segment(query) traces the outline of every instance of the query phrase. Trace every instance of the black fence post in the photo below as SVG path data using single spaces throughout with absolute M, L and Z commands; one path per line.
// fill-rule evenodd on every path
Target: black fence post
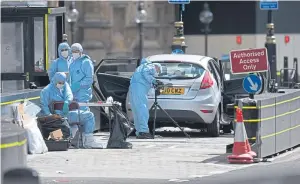
M 298 59 L 296 58 L 294 58 L 294 65 L 295 71 L 294 82 L 297 83 L 298 83 L 298 79 L 299 75 L 298 70 Z
M 286 86 L 284 87 L 288 86 L 288 57 L 286 56 L 284 56 L 283 71 L 283 84 L 282 82 L 283 85 L 281 86 Z

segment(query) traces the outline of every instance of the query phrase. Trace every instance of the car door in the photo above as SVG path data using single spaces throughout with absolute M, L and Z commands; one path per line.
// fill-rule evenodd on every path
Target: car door
M 225 59 L 227 60 L 219 60 L 218 64 L 220 68 L 219 73 L 220 73 L 221 81 L 221 82 L 223 86 L 221 90 L 222 90 L 223 94 L 227 95 L 242 94 L 246 94 L 246 92 L 243 88 L 242 84 L 244 79 L 243 76 L 239 75 L 235 75 L 235 77 L 233 78 L 226 78 L 226 75 L 231 77 L 234 76 L 231 72 L 230 63 L 229 59 Z
M 221 80 L 222 85 L 221 92 L 222 97 L 221 98 L 221 109 L 222 117 L 221 115 L 222 124 L 228 124 L 231 118 L 227 118 L 233 115 L 233 108 L 232 110 L 230 105 L 230 109 L 228 109 L 228 105 L 233 104 L 235 101 L 236 96 L 243 96 L 247 95 L 247 94 L 243 88 L 242 84 L 243 82 L 243 77 L 240 75 L 236 76 L 232 75 L 231 72 L 230 63 L 229 59 L 225 59 L 227 60 L 218 60 L 218 64 L 220 68 L 219 72 Z M 234 77 L 235 78 L 228 78 L 228 76 L 231 77 L 235 76 Z M 228 75 L 226 79 L 225 75 Z
M 213 68 L 215 74 L 214 74 L 216 78 L 220 92 L 222 91 L 223 86 L 220 74 L 220 68 L 218 64 L 215 60 L 211 60 L 211 62 L 210 62 Z
M 120 59 L 105 59 L 101 60 L 99 64 L 95 68 L 95 81 L 93 85 L 94 91 L 100 100 L 105 101 L 109 96 L 113 97 L 114 101 L 117 101 L 121 103 L 123 108 L 124 112 L 126 112 L 125 108 L 127 95 L 130 84 L 130 79 L 136 68 L 139 62 L 139 59 L 129 58 L 124 58 Z
M 214 77 L 215 81 L 217 84 L 215 88 L 214 89 L 216 98 L 218 103 L 221 101 L 221 82 L 220 77 L 216 68 L 214 65 L 213 60 L 210 60 L 209 63 L 209 69 L 212 74 Z

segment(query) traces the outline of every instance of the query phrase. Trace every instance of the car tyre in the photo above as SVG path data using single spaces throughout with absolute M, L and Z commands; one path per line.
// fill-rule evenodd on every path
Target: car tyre
M 212 137 L 219 137 L 220 135 L 220 117 L 219 108 L 216 113 L 215 117 L 212 123 L 210 124 L 208 124 L 207 129 L 208 134 Z
M 228 125 L 224 125 L 223 128 L 223 132 L 228 134 L 232 132 L 233 128 L 233 126 L 232 122 Z

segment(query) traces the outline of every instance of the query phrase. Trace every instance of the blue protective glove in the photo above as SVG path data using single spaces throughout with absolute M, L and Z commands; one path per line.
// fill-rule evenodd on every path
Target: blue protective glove
M 67 101 L 65 101 L 63 107 L 63 112 L 64 114 L 68 114 L 69 112 L 69 102 Z
M 80 88 L 80 84 L 78 81 L 77 83 L 73 83 L 71 86 L 72 93 L 73 92 L 75 92 L 79 90 Z
M 153 85 L 157 85 L 158 84 L 156 79 L 155 78 L 152 82 Z

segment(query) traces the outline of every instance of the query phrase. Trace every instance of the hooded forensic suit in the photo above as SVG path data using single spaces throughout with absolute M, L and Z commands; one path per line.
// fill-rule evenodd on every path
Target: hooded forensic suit
M 134 120 L 134 123 L 136 131 L 136 135 L 139 136 L 142 132 L 144 135 L 144 133 L 148 134 L 149 132 L 148 123 L 149 117 L 149 113 L 148 100 L 147 95 L 149 91 L 153 86 L 156 82 L 155 76 L 157 75 L 157 71 L 156 70 L 155 65 L 145 59 L 141 60 L 141 64 L 136 70 L 131 79 L 130 83 L 129 94 L 130 102 Z
M 70 46 L 65 42 L 61 43 L 60 43 L 58 47 L 58 53 L 59 57 L 51 63 L 50 67 L 48 71 L 49 81 L 51 81 L 56 72 L 65 72 L 65 73 L 67 77 L 67 81 L 69 84 L 69 68 L 71 61 L 70 50 Z

